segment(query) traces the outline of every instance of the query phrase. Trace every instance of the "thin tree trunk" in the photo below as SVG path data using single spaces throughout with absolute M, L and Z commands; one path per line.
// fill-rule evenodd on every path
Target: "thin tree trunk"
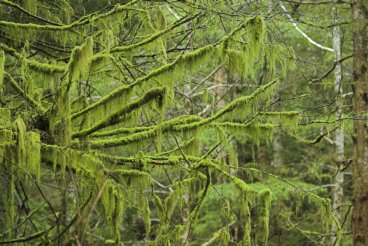
M 367 20 L 368 16 L 367 11 L 367 3 L 363 0 L 353 0 L 352 3 L 353 27 L 353 64 L 354 94 L 353 100 L 354 126 L 355 130 L 354 135 L 353 177 L 354 181 L 353 204 L 354 204 L 353 217 L 353 241 L 355 246 L 359 246 L 368 245 L 368 151 L 366 110 L 368 110 L 368 97 L 367 64 Z
M 339 169 L 335 177 L 335 186 L 333 190 L 333 207 L 336 218 L 341 222 L 341 214 L 340 209 L 343 202 L 343 191 L 344 173 L 340 170 L 340 166 L 344 159 L 344 130 L 341 124 L 336 130 L 335 140 L 336 152 L 336 161 L 338 169 Z M 343 115 L 343 106 L 344 104 L 342 94 L 342 67 L 341 63 L 337 63 L 334 72 L 335 81 L 334 84 L 334 88 L 335 94 L 337 98 L 336 105 L 337 109 L 336 116 L 336 120 L 342 119 Z M 335 58 L 335 62 L 341 61 L 341 33 L 339 25 L 335 25 L 333 29 L 333 46 Z M 338 23 L 338 13 L 336 8 L 333 8 L 334 20 L 334 24 Z M 332 236 L 332 242 L 335 242 L 336 236 Z M 336 231 L 336 226 L 334 226 L 332 231 Z
M 281 141 L 281 132 L 279 131 L 277 131 L 273 139 L 272 144 L 273 154 L 272 161 L 272 165 L 277 168 L 281 167 L 283 165 L 283 161 L 284 163 L 282 152 L 283 154 L 283 145 Z M 277 0 L 268 0 L 268 10 L 270 14 L 277 6 L 279 1 Z M 272 109 L 276 110 L 279 110 L 278 104 L 275 104 L 274 108 Z M 279 92 L 276 92 L 275 94 L 275 98 L 279 97 Z

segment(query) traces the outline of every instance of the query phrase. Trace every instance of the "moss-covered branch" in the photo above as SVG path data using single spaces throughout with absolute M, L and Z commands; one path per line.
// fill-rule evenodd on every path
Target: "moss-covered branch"
M 19 53 L 14 49 L 10 47 L 3 43 L 0 43 L 0 48 L 4 50 L 5 52 L 6 53 L 20 60 L 20 62 L 25 63 L 31 68 L 37 71 L 41 71 L 42 72 L 51 74 L 54 73 L 62 73 L 66 71 L 66 66 L 62 66 L 54 65 L 38 62 L 38 61 L 25 58 L 22 54 Z
M 8 80 L 13 88 L 29 103 L 33 106 L 34 106 L 36 110 L 42 114 L 44 114 L 46 111 L 42 106 L 26 93 L 23 90 L 13 78 L 10 74 L 6 73 L 5 72 L 5 76 Z
M 121 109 L 113 113 L 93 126 L 87 129 L 81 131 L 72 135 L 73 138 L 81 137 L 86 136 L 92 133 L 109 126 L 116 124 L 120 122 L 120 118 L 122 115 L 126 115 L 128 114 L 132 111 L 139 108 L 150 101 L 163 98 L 166 90 L 165 88 L 155 88 L 148 91 L 141 97 L 128 104 Z
M 23 8 L 17 4 L 7 0 L 0 0 L 0 4 L 6 5 L 14 8 L 19 10 L 20 11 L 33 18 L 46 23 L 57 26 L 60 26 L 60 24 L 54 22 L 43 18 L 39 16 L 35 15 Z
M 93 14 L 86 16 L 84 16 L 78 20 L 70 24 L 66 25 L 43 25 L 31 23 L 19 23 L 4 21 L 0 21 L 0 26 L 14 28 L 22 28 L 47 31 L 70 31 L 74 28 L 80 26 L 86 25 L 110 16 L 121 12 L 127 10 L 139 11 L 143 11 L 144 10 L 134 9 L 136 8 L 131 8 L 131 4 L 132 6 L 140 0 L 134 0 L 125 5 L 120 6 L 118 5 L 111 10 L 105 13 L 97 15 Z
M 134 44 L 129 45 L 125 46 L 121 46 L 115 47 L 111 49 L 111 53 L 118 52 L 128 51 L 135 48 L 148 44 L 164 35 L 165 34 L 186 23 L 204 14 L 204 12 L 200 13 L 199 13 L 192 16 L 186 16 L 178 20 L 169 26 L 165 29 L 156 33 L 141 41 Z
M 156 132 L 159 131 L 163 133 L 170 130 L 174 125 L 183 124 L 189 122 L 197 121 L 201 119 L 201 117 L 197 116 L 188 115 L 184 115 L 164 122 L 158 125 L 152 126 L 147 126 L 128 128 L 120 128 L 109 131 L 100 132 L 92 134 L 91 136 L 94 137 L 104 137 L 116 135 L 121 134 L 131 134 L 143 132 L 147 132 L 154 129 Z
M 185 124 L 189 122 L 195 122 L 201 119 L 200 117 L 196 116 L 182 116 L 162 123 L 158 125 L 149 127 L 146 131 L 138 132 L 132 134 L 128 136 L 114 139 L 105 140 L 101 140 L 91 141 L 91 148 L 103 148 L 126 145 L 132 143 L 141 141 L 158 136 L 160 134 L 166 133 L 172 131 L 176 125 Z
M 242 24 L 231 32 L 229 36 L 225 36 L 215 43 L 205 46 L 194 51 L 189 52 L 179 56 L 172 62 L 164 65 L 152 71 L 146 75 L 137 79 L 129 85 L 125 85 L 118 88 L 113 91 L 99 100 L 95 103 L 90 105 L 79 112 L 72 115 L 72 120 L 88 112 L 106 104 L 114 99 L 119 97 L 125 93 L 131 91 L 134 87 L 143 83 L 144 82 L 157 77 L 166 73 L 171 73 L 175 71 L 175 68 L 179 67 L 183 68 L 183 67 L 187 66 L 191 67 L 199 58 L 210 54 L 215 56 L 209 58 L 213 61 L 220 57 L 222 55 L 221 51 L 222 47 L 218 47 L 228 40 L 234 35 L 244 28 L 245 24 Z
M 230 103 L 225 107 L 212 116 L 202 120 L 198 122 L 182 125 L 176 127 L 173 129 L 180 131 L 184 131 L 200 127 L 205 125 L 222 117 L 227 114 L 231 113 L 235 111 L 244 111 L 240 114 L 244 114 L 247 110 L 252 109 L 259 104 L 259 102 L 266 98 L 270 96 L 277 85 L 279 80 L 274 80 L 269 83 L 260 87 L 256 90 L 250 95 L 241 97 L 236 99 Z

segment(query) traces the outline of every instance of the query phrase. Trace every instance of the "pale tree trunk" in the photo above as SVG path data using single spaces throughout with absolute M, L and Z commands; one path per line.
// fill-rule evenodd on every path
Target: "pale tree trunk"
M 368 160 L 367 123 L 368 97 L 367 64 L 367 5 L 365 0 L 355 0 L 351 1 L 353 21 L 353 67 L 354 91 L 353 102 L 354 124 L 355 131 L 354 134 L 354 139 L 353 174 L 354 185 L 353 200 L 354 209 L 353 212 L 353 241 L 355 246 L 359 246 L 368 245 Z
M 282 154 L 283 150 L 283 146 L 281 140 L 281 136 L 280 132 L 277 132 L 274 137 L 272 142 L 273 152 L 273 156 L 272 165 L 277 168 L 281 167 L 283 164 L 283 158 Z
M 187 225 L 190 214 L 190 193 L 187 189 L 186 191 L 184 191 L 182 196 L 183 200 L 183 207 L 182 211 L 183 213 L 182 215 L 183 223 Z M 190 99 L 191 95 L 191 84 L 192 83 L 188 82 L 184 85 L 184 89 L 183 93 L 185 96 L 185 114 L 190 114 L 191 112 L 191 103 Z M 190 231 L 190 227 L 188 230 L 184 230 L 182 234 L 182 244 L 185 245 L 189 239 L 188 239 Z M 189 164 L 185 164 L 187 168 Z
M 226 72 L 225 71 L 223 67 L 220 67 L 216 72 L 214 76 L 215 87 L 216 101 L 217 103 L 216 108 L 219 109 L 225 107 L 226 103 L 224 99 L 224 96 L 226 92 L 227 78 Z
M 341 124 L 340 126 L 337 127 L 335 134 L 336 160 L 338 171 L 335 177 L 335 186 L 333 190 L 333 205 L 332 205 L 336 218 L 341 222 L 341 213 L 340 209 L 343 202 L 343 191 L 344 173 L 339 169 L 343 168 L 341 165 L 344 159 L 344 130 Z M 340 61 L 341 59 L 341 34 L 340 27 L 341 26 L 337 25 L 338 21 L 338 13 L 336 8 L 333 8 L 334 20 L 335 25 L 333 29 L 333 47 L 335 58 L 335 62 L 337 62 L 334 72 L 334 88 L 335 94 L 337 98 L 336 103 L 337 110 L 336 115 L 336 120 L 340 120 L 343 116 L 343 106 L 344 104 L 342 94 L 342 66 Z M 335 242 L 337 236 L 332 236 L 332 242 Z M 337 228 L 334 223 L 333 230 L 335 232 Z
M 281 133 L 278 131 L 277 131 L 273 139 L 272 144 L 273 154 L 272 161 L 272 165 L 277 168 L 281 167 L 283 165 L 283 161 L 284 163 L 282 152 L 283 154 L 283 145 L 281 141 Z M 279 1 L 277 0 L 269 0 L 268 3 L 268 11 L 271 12 L 276 8 Z M 279 94 L 277 91 L 275 94 L 275 98 L 276 98 L 280 95 Z M 272 109 L 277 110 L 280 108 L 276 106 Z

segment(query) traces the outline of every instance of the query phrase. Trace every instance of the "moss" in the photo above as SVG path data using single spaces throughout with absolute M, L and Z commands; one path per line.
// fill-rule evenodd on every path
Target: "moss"
M 111 49 L 111 53 L 118 52 L 128 51 L 135 48 L 148 44 L 154 41 L 171 31 L 178 27 L 182 26 L 183 24 L 192 20 L 200 16 L 201 16 L 201 14 L 197 14 L 193 16 L 187 16 L 180 19 L 176 21 L 172 24 L 170 25 L 166 28 L 160 31 L 137 43 L 131 45 L 125 46 L 121 46 L 115 47 Z
M 73 135 L 74 138 L 88 135 L 94 132 L 109 126 L 119 123 L 120 119 L 119 118 L 120 116 L 124 116 L 130 113 L 134 110 L 138 109 L 145 104 L 153 100 L 160 100 L 160 98 L 164 96 L 165 92 L 165 88 L 154 88 L 148 91 L 141 97 L 128 104 L 124 107 L 111 114 L 91 127 L 74 134 Z
M 0 50 L 0 95 L 2 95 L 3 91 L 3 84 L 5 69 L 5 54 L 3 50 Z
M 73 49 L 70 60 L 68 66 L 69 79 L 69 83 L 73 83 L 81 78 L 82 80 L 86 80 L 89 74 L 90 62 L 93 55 L 93 39 L 92 37 L 88 37 L 86 41 L 82 46 L 76 47 Z
M 51 74 L 54 73 L 62 73 L 66 71 L 66 67 L 62 66 L 55 65 L 43 63 L 40 62 L 35 60 L 28 59 L 14 49 L 2 43 L 0 43 L 0 48 L 4 50 L 4 52 L 20 60 L 20 62 L 25 63 L 31 68 L 37 71 L 41 71 L 42 72 Z
M 40 180 L 41 172 L 40 164 L 41 166 L 41 147 L 40 134 L 35 132 L 27 132 L 26 135 L 26 159 L 27 169 L 31 174 L 35 176 L 37 182 L 41 181 Z
M 122 6 L 117 5 L 111 10 L 105 13 L 97 15 L 92 16 L 92 15 L 82 17 L 78 20 L 70 24 L 66 25 L 43 25 L 31 23 L 17 23 L 5 21 L 0 21 L 0 26 L 11 28 L 28 29 L 34 30 L 53 31 L 57 32 L 58 31 L 70 31 L 74 28 L 80 26 L 86 25 L 95 22 L 99 20 L 119 13 L 123 11 L 130 10 L 139 12 L 140 10 L 129 7 L 139 1 L 138 0 L 134 0 Z M 70 16 L 70 8 L 63 8 L 66 9 Z M 26 0 L 30 2 L 34 2 L 31 0 Z M 65 3 L 65 1 L 60 1 Z
M 37 10 L 37 1 L 31 0 L 24 0 L 23 3 L 23 5 L 24 9 L 25 9 L 31 13 L 34 14 L 36 14 Z
M 220 126 L 229 132 L 231 132 L 236 138 L 247 139 L 251 139 L 253 143 L 254 143 L 258 146 L 259 145 L 261 140 L 265 140 L 269 143 L 274 133 L 274 131 L 277 126 L 278 125 L 268 124 L 264 124 L 253 122 L 245 123 L 247 124 L 229 122 L 225 122 L 223 123 L 216 123 L 217 126 Z
M 300 112 L 294 111 L 281 111 L 279 112 L 259 112 L 257 119 L 261 121 L 271 122 L 272 124 L 279 125 L 286 128 L 290 130 L 295 130 L 295 129 L 298 125 L 300 121 Z
M 10 109 L 6 108 L 0 108 L 0 126 L 6 126 L 10 123 L 11 119 L 11 113 Z
M 10 145 L 6 146 L 5 150 L 7 154 L 7 158 L 4 158 L 4 162 L 3 162 L 5 174 L 8 176 L 8 181 L 5 187 L 6 187 L 5 214 L 6 229 L 11 233 L 8 234 L 9 238 L 11 238 L 13 233 L 13 228 L 15 225 L 16 208 L 15 201 L 15 190 L 16 170 L 14 164 L 17 160 L 17 151 L 15 145 Z
M 131 134 L 129 136 L 118 138 L 106 140 L 101 140 L 91 141 L 91 147 L 95 148 L 99 148 L 103 147 L 104 148 L 118 146 L 123 146 L 129 144 L 146 140 L 171 131 L 175 126 L 180 124 L 184 124 L 188 122 L 196 121 L 198 118 L 194 116 L 182 116 L 184 117 L 179 117 L 175 119 L 167 121 L 155 126 L 151 126 L 148 130 Z M 198 149 L 197 143 L 194 143 L 195 146 L 190 146 L 197 149 Z M 194 140 L 190 143 L 193 144 L 195 140 Z
M 148 81 L 152 79 L 156 79 L 158 80 L 170 78 L 166 84 L 167 86 L 167 94 L 169 98 L 173 99 L 173 82 L 184 75 L 184 73 L 187 69 L 191 69 L 198 68 L 198 64 L 206 62 L 215 63 L 223 55 L 222 50 L 221 44 L 227 40 L 240 30 L 245 26 L 240 26 L 242 27 L 237 28 L 228 36 L 223 37 L 221 40 L 214 44 L 208 45 L 191 52 L 188 52 L 183 55 L 177 57 L 173 62 L 164 65 L 152 71 L 146 75 L 137 79 L 133 82 L 127 86 L 125 85 L 118 88 L 113 91 L 96 102 L 90 105 L 84 109 L 79 112 L 72 115 L 73 120 L 74 119 L 90 111 L 95 110 L 100 107 L 105 106 L 111 102 L 113 103 L 115 98 L 121 98 L 125 94 L 132 91 L 134 87 Z
M 17 154 L 16 158 L 17 157 L 16 162 L 18 166 L 19 166 L 23 169 L 27 170 L 27 165 L 26 167 L 27 161 L 26 163 L 27 153 L 26 148 L 27 144 L 26 133 L 26 127 L 23 120 L 21 118 L 17 118 L 15 121 L 15 128 L 17 140 L 16 144 Z
M 10 84 L 11 82 L 12 87 L 16 89 L 19 94 L 22 95 L 25 100 L 33 106 L 34 106 L 36 110 L 42 114 L 46 112 L 42 105 L 41 105 L 37 102 L 29 95 L 23 91 L 23 90 L 13 78 L 10 74 L 6 73 L 5 75 L 7 79 L 8 77 Z
M 268 245 L 269 225 L 270 206 L 271 204 L 271 192 L 268 190 L 262 190 L 257 194 L 257 198 L 259 205 L 256 212 L 257 214 L 257 218 L 255 234 L 255 241 L 262 245 Z
M 180 131 L 184 131 L 202 126 L 221 118 L 230 119 L 243 119 L 249 115 L 249 111 L 253 111 L 257 108 L 261 101 L 266 100 L 270 98 L 275 88 L 278 84 L 278 80 L 274 80 L 269 83 L 260 87 L 251 94 L 252 95 L 240 97 L 234 100 L 222 109 L 217 112 L 212 116 L 197 122 L 192 123 L 178 126 L 173 129 Z
M 238 167 L 238 159 L 237 154 L 234 150 L 232 145 L 231 147 L 231 143 L 228 142 L 227 137 L 225 133 L 221 127 L 217 126 L 216 125 L 216 130 L 219 136 L 220 141 L 223 146 L 224 146 L 224 150 L 228 153 L 229 157 L 229 164 L 234 167 Z
M 120 240 L 120 230 L 122 226 L 122 222 L 124 207 L 124 195 L 122 189 L 116 185 L 110 180 L 106 180 L 104 183 L 104 189 L 101 196 L 101 203 L 103 207 L 104 211 L 104 217 L 107 225 L 110 230 L 110 235 L 118 241 Z

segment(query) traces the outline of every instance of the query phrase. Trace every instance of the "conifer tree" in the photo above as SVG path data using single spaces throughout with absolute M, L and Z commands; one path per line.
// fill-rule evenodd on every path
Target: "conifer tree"
M 266 4 L 220 1 L 149 2 L 134 0 L 129 2 L 101 1 L 96 6 L 90 1 L 18 1 L 0 0 L 0 93 L 1 97 L 0 120 L 0 144 L 2 187 L 1 243 L 38 242 L 53 244 L 82 243 L 117 244 L 123 241 L 142 241 L 151 245 L 184 245 L 196 240 L 191 237 L 193 227 L 200 219 L 201 211 L 209 193 L 215 191 L 214 184 L 231 184 L 236 190 L 236 200 L 224 199 L 218 208 L 223 222 L 208 240 L 216 245 L 227 245 L 230 241 L 242 245 L 267 245 L 271 194 L 269 190 L 255 190 L 230 170 L 238 168 L 237 158 L 229 139 L 234 137 L 247 139 L 256 145 L 263 141 L 269 141 L 275 128 L 281 125 L 292 130 L 298 123 L 298 112 L 269 112 L 272 96 L 281 80 L 274 76 L 277 69 L 286 71 L 293 55 L 291 49 L 271 38 Z M 258 72 L 263 66 L 264 58 L 269 64 L 268 82 L 243 93 L 220 109 L 212 108 L 204 115 L 199 114 L 213 99 L 199 98 L 184 92 L 184 83 L 193 82 L 193 92 L 209 89 L 199 82 L 220 65 L 227 67 L 231 76 L 254 81 Z M 335 222 L 329 200 L 304 191 L 298 191 L 299 201 L 314 204 L 328 227 Z M 182 213 L 183 193 L 189 194 L 189 213 Z M 225 162 L 214 154 L 219 147 L 228 153 L 229 161 Z M 242 229 L 237 236 L 230 232 L 233 224 Z M 129 221 L 136 225 L 137 232 L 132 236 Z M 189 111 L 185 109 L 189 101 L 192 106 Z M 211 142 L 205 137 L 211 135 Z

